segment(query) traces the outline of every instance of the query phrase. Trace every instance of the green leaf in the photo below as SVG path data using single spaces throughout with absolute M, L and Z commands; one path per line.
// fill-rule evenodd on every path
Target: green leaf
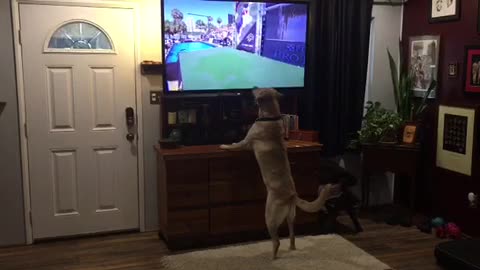
M 399 75 L 398 71 L 397 66 L 389 50 L 387 48 L 387 51 L 389 59 L 390 69 L 391 73 L 391 77 L 393 85 L 394 95 L 395 102 L 397 109 L 400 107 L 399 100 L 399 92 L 398 85 Z
M 435 90 L 437 86 L 437 82 L 436 80 L 432 80 L 426 93 L 418 107 L 417 111 L 415 113 L 415 117 L 418 118 L 420 114 L 424 111 L 426 107 L 426 103 L 428 98 L 433 90 Z

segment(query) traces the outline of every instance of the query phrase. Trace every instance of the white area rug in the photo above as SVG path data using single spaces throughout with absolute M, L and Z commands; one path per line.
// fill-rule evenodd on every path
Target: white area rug
M 286 270 L 312 270 L 316 269 L 327 270 L 386 270 L 391 268 L 343 238 L 337 235 L 324 235 L 320 236 L 314 236 L 300 237 L 296 239 L 297 250 L 293 251 L 288 251 L 289 243 L 289 239 L 282 239 L 279 254 L 279 258 L 273 261 L 271 258 L 271 241 L 265 241 L 242 245 L 230 246 L 219 248 L 192 252 L 176 255 L 167 256 L 163 258 L 162 263 L 166 270 Z

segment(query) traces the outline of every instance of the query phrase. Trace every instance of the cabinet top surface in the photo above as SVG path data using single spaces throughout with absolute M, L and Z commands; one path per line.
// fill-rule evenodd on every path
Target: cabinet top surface
M 181 147 L 172 149 L 162 149 L 159 145 L 155 145 L 156 151 L 165 159 L 178 159 L 194 157 L 226 157 L 237 154 L 245 153 L 249 153 L 251 151 L 228 151 L 220 149 L 218 145 L 212 145 L 190 146 Z M 291 140 L 287 142 L 288 152 L 313 152 L 321 150 L 323 145 L 318 143 L 305 141 Z

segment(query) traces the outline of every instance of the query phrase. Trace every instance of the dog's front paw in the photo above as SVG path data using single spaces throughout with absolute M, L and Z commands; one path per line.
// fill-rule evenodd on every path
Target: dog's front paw
M 220 144 L 220 149 L 227 150 L 229 149 L 229 145 L 222 144 L 221 146 Z

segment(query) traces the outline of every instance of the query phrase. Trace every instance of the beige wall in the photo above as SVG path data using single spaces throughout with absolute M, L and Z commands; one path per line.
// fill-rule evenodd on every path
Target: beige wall
M 153 76 L 142 76 L 143 108 L 144 140 L 144 161 L 145 183 L 145 222 L 147 230 L 154 230 L 158 229 L 157 202 L 157 179 L 156 156 L 153 147 L 157 142 L 160 137 L 160 109 L 159 105 L 150 105 L 149 100 L 149 92 L 152 90 L 162 90 L 162 80 L 161 76 L 155 75 Z M 160 0 L 138 0 L 139 7 L 141 60 L 149 60 L 160 61 L 162 56 L 161 35 L 161 11 Z
M 0 39 L 0 83 L 0 102 L 7 102 L 5 109 L 0 115 L 0 246 L 20 244 L 25 243 L 25 233 L 23 203 L 20 153 L 19 136 L 18 115 L 17 96 L 15 78 L 15 69 L 10 6 L 10 1 L 0 1 L 0 32 L 2 36 Z
M 399 40 L 401 36 L 402 10 L 402 6 L 388 6 L 374 5 L 372 12 L 372 17 L 374 17 L 372 33 L 373 42 L 370 57 L 371 61 L 369 86 L 367 100 L 375 101 L 379 101 L 388 109 L 395 109 L 393 93 L 393 87 L 391 79 L 387 49 L 387 47 L 396 59 L 399 54 Z

